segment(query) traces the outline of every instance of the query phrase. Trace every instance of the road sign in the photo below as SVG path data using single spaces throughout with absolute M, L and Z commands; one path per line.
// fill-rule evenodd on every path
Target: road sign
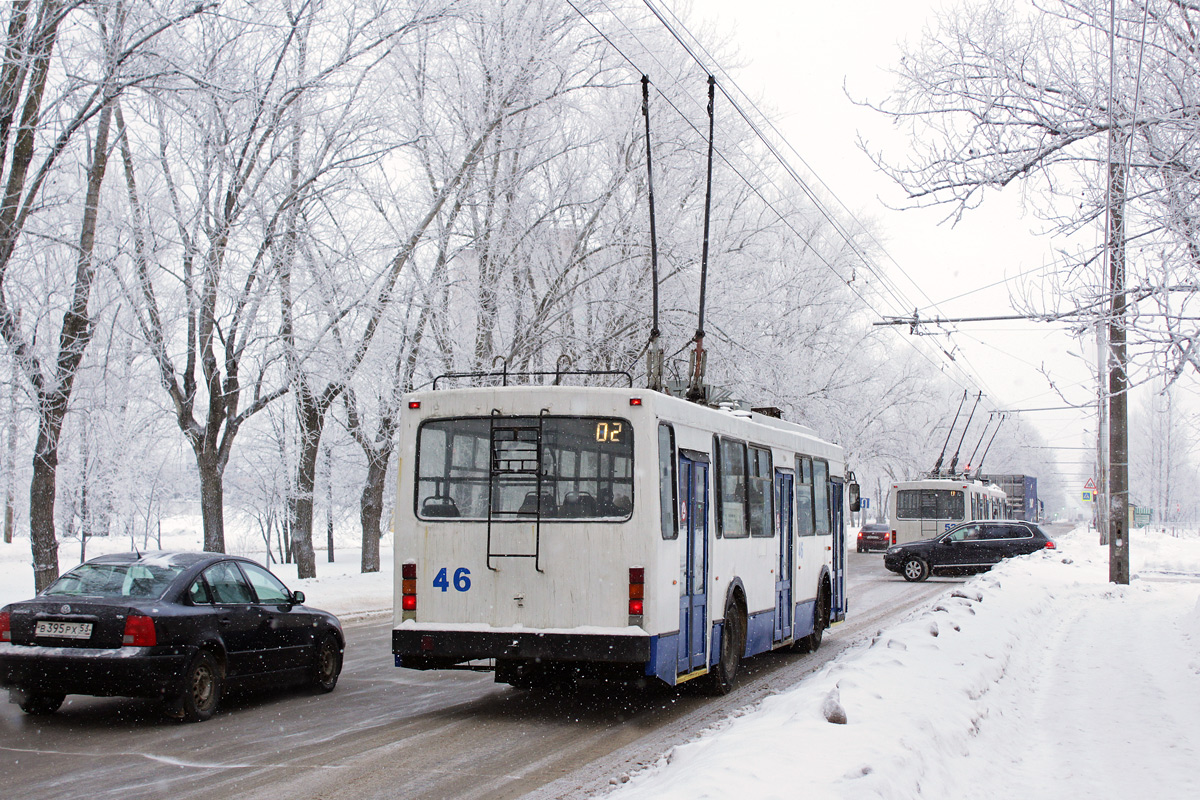
M 865 509 L 870 507 L 870 497 L 861 497 L 861 508 Z
M 1086 481 L 1084 489 L 1087 490 L 1095 491 L 1097 487 L 1093 479 L 1091 477 Z
M 1082 491 L 1082 502 L 1095 502 L 1095 494 L 1093 490 L 1086 489 Z

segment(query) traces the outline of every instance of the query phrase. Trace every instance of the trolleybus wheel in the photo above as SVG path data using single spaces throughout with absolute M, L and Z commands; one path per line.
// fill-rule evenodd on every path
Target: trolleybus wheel
M 820 646 L 822 642 L 824 629 L 828 627 L 830 615 L 830 599 L 828 589 L 822 584 L 814 610 L 813 630 L 809 635 L 802 637 L 795 642 L 795 650 L 802 653 L 815 652 Z
M 710 672 L 709 687 L 714 694 L 723 695 L 727 694 L 732 690 L 735 677 L 745 648 L 746 626 L 745 614 L 737 603 L 731 600 L 725 611 L 725 622 L 723 626 L 720 645 L 720 655 L 717 663 Z

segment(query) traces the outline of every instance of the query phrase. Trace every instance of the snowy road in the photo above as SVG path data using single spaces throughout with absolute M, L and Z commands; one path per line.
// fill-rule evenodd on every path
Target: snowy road
M 390 622 L 350 624 L 345 668 L 338 689 L 329 696 L 300 691 L 259 693 L 229 699 L 211 722 L 184 726 L 162 720 L 155 705 L 144 701 L 71 697 L 61 712 L 49 718 L 27 718 L 13 705 L 0 702 L 0 761 L 8 796 L 21 800 L 83 794 L 95 800 L 106 798 L 239 796 L 243 798 L 487 798 L 572 796 L 606 786 L 610 778 L 644 763 L 739 708 L 786 687 L 822 665 L 848 645 L 902 615 L 908 608 L 945 590 L 950 580 L 911 585 L 884 571 L 880 554 L 849 554 L 850 620 L 827 634 L 823 648 L 815 655 L 769 654 L 748 663 L 733 694 L 717 699 L 690 692 L 585 688 L 575 695 L 531 694 L 493 684 L 490 674 L 414 672 L 394 669 L 389 649 Z

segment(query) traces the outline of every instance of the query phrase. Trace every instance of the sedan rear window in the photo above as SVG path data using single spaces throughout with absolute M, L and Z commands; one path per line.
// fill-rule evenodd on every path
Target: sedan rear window
M 90 563 L 80 565 L 59 578 L 46 589 L 45 594 L 113 598 L 160 598 L 176 576 L 182 571 L 183 567 L 158 564 L 153 565 L 132 562 L 119 564 Z

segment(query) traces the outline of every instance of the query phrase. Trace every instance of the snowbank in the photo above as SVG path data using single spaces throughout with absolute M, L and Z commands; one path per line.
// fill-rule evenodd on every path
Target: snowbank
M 955 587 L 901 623 L 850 650 L 803 683 L 672 752 L 613 793 L 615 800 L 727 798 L 1058 798 L 1062 796 L 1200 798 L 1200 584 L 1152 581 L 1143 577 L 1124 588 L 1107 583 L 1107 551 L 1092 543 L 1096 534 L 1079 531 L 1060 540 L 1060 549 L 1013 561 Z M 1174 539 L 1158 533 L 1136 533 L 1134 565 L 1146 572 L 1161 566 L 1200 575 L 1200 538 Z M 841 712 L 845 724 L 830 723 Z
M 301 580 L 297 579 L 295 565 L 270 564 L 270 569 L 291 589 L 304 591 L 307 604 L 333 612 L 345 622 L 370 614 L 391 613 L 393 596 L 393 568 L 390 536 L 385 536 L 381 554 L 381 572 L 364 575 L 360 573 L 361 551 L 356 541 L 346 538 L 347 546 L 335 541 L 335 563 L 327 563 L 324 546 L 317 550 L 316 578 Z M 33 597 L 34 589 L 30 546 L 27 536 L 8 544 L 0 542 L 0 606 Z M 202 549 L 203 538 L 199 519 L 191 516 L 163 519 L 162 547 L 166 550 L 198 551 Z M 127 536 L 90 538 L 86 554 L 88 558 L 111 552 L 129 552 L 132 544 Z M 226 539 L 242 546 L 230 550 L 265 564 L 261 541 L 254 550 L 254 538 L 234 532 Z M 59 544 L 60 571 L 65 572 L 79 563 L 79 542 L 67 540 Z M 158 548 L 152 541 L 149 547 Z M 234 528 L 227 521 L 227 529 Z

